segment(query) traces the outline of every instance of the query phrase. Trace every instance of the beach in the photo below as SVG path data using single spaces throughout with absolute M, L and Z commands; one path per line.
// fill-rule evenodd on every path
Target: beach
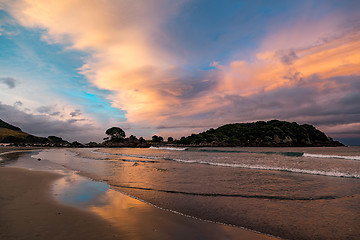
M 137 227 L 133 233 L 144 232 L 144 224 L 134 223 L 146 216 L 152 217 L 164 215 L 154 209 L 159 208 L 189 217 L 222 223 L 220 226 L 235 226 L 286 239 L 359 239 L 360 231 L 358 227 L 360 223 L 359 195 L 360 177 L 360 147 L 328 148 L 214 148 L 92 148 L 51 149 L 13 155 L 14 161 L 9 161 L 8 166 L 38 169 L 50 169 L 68 172 L 66 176 L 53 184 L 53 190 L 58 201 L 66 205 L 84 208 L 111 222 L 120 229 L 128 229 L 129 225 Z M 214 232 L 224 234 L 223 228 L 215 223 Z M 136 219 L 131 223 L 122 221 L 120 217 L 127 219 Z M 120 192 L 133 197 L 125 199 Z M 138 199 L 149 204 L 141 204 L 133 198 Z M 172 230 L 177 231 L 179 224 L 175 224 Z M 155 219 L 169 219 L 170 214 L 167 218 L 160 217 Z M 209 239 L 207 236 L 197 239 Z M 157 208 L 149 208 L 150 204 Z M 88 179 L 96 180 L 89 183 Z
M 360 147 L 334 148 L 237 148 L 54 148 L 50 149 L 20 150 L 0 155 L 0 180 L 2 184 L 0 189 L 1 239 L 77 239 L 99 239 L 142 239 L 270 239 L 277 238 L 298 240 L 313 239 L 359 239 L 360 210 L 359 206 L 360 194 Z
M 105 206 L 93 206 L 91 210 L 84 208 L 67 205 L 58 201 L 54 196 L 53 186 L 57 183 L 59 185 L 65 176 L 54 172 L 30 170 L 17 167 L 7 167 L 0 167 L 0 239 L 7 239 L 275 239 L 269 236 L 244 229 L 200 220 L 160 209 L 110 189 L 106 189 L 106 194 L 112 196 L 113 202 Z M 30 163 L 36 159 L 27 159 Z M 9 149 L 0 149 L 7 152 Z M 85 180 L 91 183 L 91 180 Z
M 51 183 L 62 176 L 46 172 L 24 170 L 24 169 L 2 167 L 0 171 L 0 239 L 117 239 L 120 234 L 110 224 L 89 213 L 59 204 L 54 200 L 49 191 Z

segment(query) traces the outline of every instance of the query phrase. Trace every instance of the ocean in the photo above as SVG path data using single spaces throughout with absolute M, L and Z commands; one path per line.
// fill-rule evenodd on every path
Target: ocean
M 110 188 L 157 207 L 194 218 L 240 227 L 286 239 L 360 239 L 360 147 L 311 148 L 175 148 L 99 148 L 53 149 L 31 152 L 33 163 L 22 161 L 20 156 L 16 161 L 7 162 L 8 165 L 21 166 L 38 169 L 54 169 L 58 171 L 72 171 L 79 175 L 97 181 L 97 188 L 100 192 Z M 63 188 L 54 186 L 54 191 L 63 202 L 70 204 L 77 202 L 61 194 Z M 78 204 L 92 197 L 82 194 Z

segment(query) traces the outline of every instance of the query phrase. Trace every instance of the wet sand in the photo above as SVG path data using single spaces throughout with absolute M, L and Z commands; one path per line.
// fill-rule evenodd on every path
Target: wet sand
M 116 239 L 121 236 L 110 224 L 89 213 L 56 203 L 49 191 L 51 183 L 62 176 L 47 172 L 31 171 L 22 169 L 5 167 L 0 169 L 0 239 Z
M 0 239 L 275 239 L 268 236 L 243 229 L 219 224 L 206 222 L 158 209 L 124 195 L 120 201 L 127 201 L 127 205 L 118 209 L 116 218 L 94 213 L 90 211 L 64 205 L 56 201 L 51 191 L 52 184 L 64 176 L 50 172 L 34 171 L 10 167 L 0 167 Z M 117 206 L 111 206 L 105 210 L 110 212 Z M 139 202 L 129 205 L 129 201 Z

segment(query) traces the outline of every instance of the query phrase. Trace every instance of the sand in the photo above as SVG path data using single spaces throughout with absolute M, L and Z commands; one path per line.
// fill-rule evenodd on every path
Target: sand
M 236 227 L 226 226 L 221 224 L 211 223 L 183 216 L 156 208 L 142 203 L 130 205 L 132 209 L 122 209 L 124 217 L 110 218 L 102 217 L 90 211 L 64 205 L 56 201 L 51 191 L 52 184 L 63 176 L 52 172 L 34 171 L 10 167 L 0 167 L 0 239 L 100 239 L 275 239 L 271 237 Z M 139 201 L 132 198 L 131 201 Z M 129 197 L 124 195 L 124 199 Z M 123 214 L 119 212 L 119 217 Z
M 0 168 L 0 239 L 118 239 L 120 233 L 107 222 L 90 213 L 56 203 L 49 192 L 50 184 L 61 176 L 52 173 L 26 170 L 25 169 L 7 168 Z

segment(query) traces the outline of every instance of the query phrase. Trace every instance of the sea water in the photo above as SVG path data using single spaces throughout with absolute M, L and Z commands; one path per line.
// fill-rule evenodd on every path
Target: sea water
M 287 239 L 360 239 L 360 147 L 316 148 L 164 148 L 109 148 L 87 149 L 57 149 L 45 150 L 33 155 L 34 159 L 41 159 L 58 165 L 65 169 L 75 170 L 80 174 L 105 183 L 112 188 L 158 207 L 200 219 L 242 227 Z

